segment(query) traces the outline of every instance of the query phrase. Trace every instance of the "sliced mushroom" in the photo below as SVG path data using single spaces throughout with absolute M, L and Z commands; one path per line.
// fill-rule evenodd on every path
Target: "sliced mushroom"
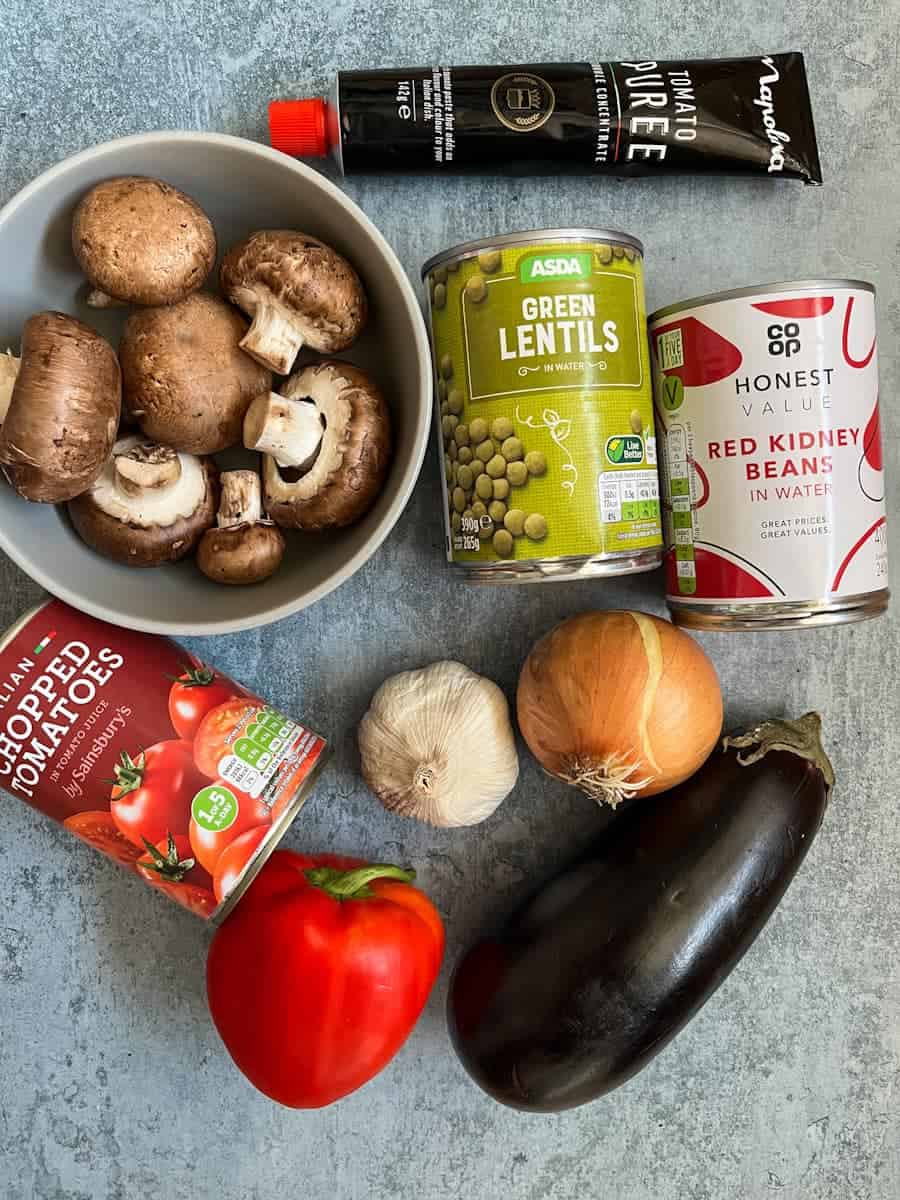
M 367 302 L 361 282 L 353 267 L 334 250 L 316 238 L 297 232 L 279 230 L 257 232 L 231 249 L 224 258 L 220 273 L 221 288 L 229 299 L 254 319 L 240 346 L 250 355 L 278 374 L 286 375 L 292 370 L 297 354 L 304 344 L 321 353 L 332 354 L 348 348 L 358 336 L 367 317 Z
M 241 585 L 259 582 L 269 578 L 280 566 L 285 550 L 285 540 L 280 530 L 262 515 L 260 478 L 255 471 L 236 470 L 223 473 L 221 477 L 222 492 L 216 527 L 207 531 L 200 542 L 197 554 L 197 563 L 201 571 L 214 582 L 230 585 Z
M 84 491 L 97 478 L 113 446 L 121 411 L 121 376 L 114 350 L 104 338 L 75 318 L 56 312 L 43 312 L 30 317 L 23 328 L 20 358 L 0 355 L 0 467 L 13 488 L 27 500 L 51 503 L 66 501 Z
M 290 378 L 282 388 L 282 401 L 293 409 L 294 419 L 289 423 L 269 406 L 269 415 L 260 428 L 256 420 L 263 408 L 259 401 L 249 410 L 245 426 L 245 444 L 250 450 L 275 446 L 282 462 L 310 461 L 308 433 L 311 427 L 310 412 L 314 413 L 322 428 L 321 439 L 310 464 L 280 469 L 275 457 L 265 453 L 263 474 L 266 509 L 273 520 L 280 526 L 314 531 L 348 525 L 362 516 L 372 506 L 384 481 L 393 451 L 389 410 L 378 388 L 362 370 L 345 362 L 331 360 L 307 367 Z M 284 431 L 287 426 L 299 432 L 285 438 Z
M 109 178 L 88 191 L 77 207 L 72 222 L 72 246 L 81 269 L 93 287 L 87 303 L 94 307 L 110 307 L 118 303 L 164 305 L 178 302 L 202 286 L 213 267 L 216 256 L 216 237 L 211 221 L 195 201 L 181 191 L 161 181 L 139 176 Z
M 73 525 L 82 539 L 98 553 L 129 566 L 150 567 L 184 558 L 193 551 L 205 531 L 214 523 L 219 493 L 217 467 L 212 459 L 179 453 L 170 448 L 129 436 L 118 441 L 100 476 L 89 491 L 69 502 L 68 509 Z
M 133 419 L 149 439 L 168 445 L 183 453 L 214 454 L 240 441 L 244 416 L 253 398 L 271 387 L 271 373 L 241 351 L 238 344 L 248 328 L 244 318 L 225 302 L 207 293 L 198 293 L 173 306 L 137 311 L 127 320 L 119 351 L 122 367 L 126 415 Z

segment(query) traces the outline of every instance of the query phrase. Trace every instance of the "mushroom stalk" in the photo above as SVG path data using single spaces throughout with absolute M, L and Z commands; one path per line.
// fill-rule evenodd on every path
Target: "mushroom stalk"
M 4 423 L 11 401 L 13 392 L 18 375 L 21 360 L 13 356 L 10 351 L 4 354 L 0 354 L 0 427 Z
M 272 456 L 280 467 L 303 469 L 311 466 L 322 442 L 323 426 L 319 410 L 314 402 L 287 398 L 272 392 L 258 396 L 247 411 L 244 422 L 244 443 L 247 448 Z
M 258 300 L 250 327 L 240 343 L 241 348 L 254 359 L 278 374 L 289 374 L 296 358 L 305 341 L 304 331 L 290 317 L 282 306 Z
M 108 309 L 125 307 L 125 302 L 118 299 L 98 288 L 93 288 L 88 293 L 86 297 L 86 303 L 88 307 L 99 309 Z
M 262 504 L 260 479 L 256 472 L 248 470 L 235 470 L 222 473 L 221 478 L 221 496 L 217 519 L 218 528 L 225 528 L 247 524 L 251 525 L 262 521 Z
M 125 496 L 136 497 L 151 493 L 156 493 L 177 483 L 181 477 L 182 471 L 179 455 L 171 448 L 150 442 L 142 442 L 115 458 L 115 485 Z
M 198 548 L 197 563 L 201 571 L 214 582 L 229 585 L 240 585 L 258 583 L 270 577 L 280 566 L 285 550 L 285 541 L 281 532 L 263 513 L 261 499 L 261 484 L 258 474 L 248 470 L 235 470 L 221 474 L 222 492 L 216 527 L 205 532 Z

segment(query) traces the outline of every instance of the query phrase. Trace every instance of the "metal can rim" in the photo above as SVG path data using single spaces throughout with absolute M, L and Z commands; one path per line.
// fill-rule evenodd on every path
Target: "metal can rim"
M 457 244 L 430 257 L 420 269 L 423 280 L 432 269 L 446 262 L 471 256 L 485 249 L 505 248 L 537 241 L 582 242 L 603 242 L 632 247 L 644 258 L 644 245 L 638 238 L 622 231 L 605 228 L 557 228 L 522 230 L 485 238 L 476 239 Z
M 30 607 L 23 615 L 18 618 L 5 630 L 0 635 L 0 654 L 4 651 L 18 634 L 45 608 L 52 602 L 52 598 L 48 597 Z
M 320 735 L 316 734 L 324 743 L 318 757 L 298 787 L 289 806 L 285 810 L 264 841 L 249 861 L 235 885 L 209 917 L 209 922 L 214 926 L 221 924 L 234 910 L 269 859 L 281 843 L 302 808 L 310 797 L 321 774 L 332 756 L 332 745 Z
M 854 279 L 828 278 L 779 281 L 737 288 L 715 293 L 711 293 L 688 299 L 657 309 L 648 316 L 648 324 L 690 309 L 705 307 L 716 303 L 758 295 L 775 293 L 820 290 L 824 287 L 867 291 L 874 295 L 876 291 L 875 285 L 867 281 Z

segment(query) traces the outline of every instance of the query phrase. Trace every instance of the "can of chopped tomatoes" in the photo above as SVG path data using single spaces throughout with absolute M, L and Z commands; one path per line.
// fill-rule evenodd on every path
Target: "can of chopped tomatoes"
M 26 614 L 0 638 L 0 787 L 64 825 L 68 830 L 202 918 L 219 921 L 231 911 L 303 805 L 329 754 L 326 740 L 166 638 L 119 628 L 51 600 Z

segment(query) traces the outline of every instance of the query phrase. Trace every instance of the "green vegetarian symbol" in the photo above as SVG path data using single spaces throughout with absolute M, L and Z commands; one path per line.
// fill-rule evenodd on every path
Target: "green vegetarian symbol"
M 664 375 L 661 380 L 661 402 L 664 409 L 668 411 L 675 411 L 680 408 L 684 400 L 684 386 L 682 380 L 676 375 L 666 376 Z

